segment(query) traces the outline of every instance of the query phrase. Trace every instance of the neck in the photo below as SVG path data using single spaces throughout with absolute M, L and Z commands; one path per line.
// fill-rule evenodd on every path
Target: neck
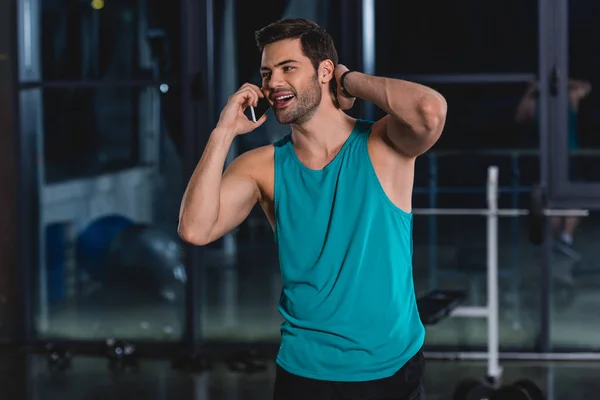
M 318 153 L 327 153 L 336 149 L 347 140 L 354 127 L 356 120 L 340 110 L 334 107 L 328 108 L 321 106 L 317 112 L 306 122 L 302 124 L 292 124 L 292 140 L 295 148 L 306 151 Z

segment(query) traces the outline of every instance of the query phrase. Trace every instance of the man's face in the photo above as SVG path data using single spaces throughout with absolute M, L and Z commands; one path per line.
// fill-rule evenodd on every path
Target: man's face
M 284 124 L 301 124 L 307 122 L 314 114 L 321 102 L 322 94 L 317 74 L 310 60 L 302 54 L 301 43 L 299 39 L 287 39 L 266 45 L 262 54 L 261 72 L 263 92 L 271 104 L 278 122 Z

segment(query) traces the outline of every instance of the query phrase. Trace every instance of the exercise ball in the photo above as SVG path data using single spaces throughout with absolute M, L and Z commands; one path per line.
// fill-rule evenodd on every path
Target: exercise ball
M 157 295 L 162 299 L 169 302 L 181 301 L 184 297 L 184 289 L 187 278 L 183 261 L 183 252 L 180 242 L 160 229 L 148 225 L 136 224 L 125 228 L 114 240 L 109 250 L 106 268 L 109 274 L 111 284 L 145 291 Z
M 104 267 L 109 250 L 116 237 L 125 229 L 134 223 L 130 220 L 122 215 L 105 215 L 94 220 L 85 227 L 77 237 L 76 242 L 76 258 L 80 271 L 88 275 L 85 279 L 90 279 L 96 281 L 104 282 L 106 278 Z

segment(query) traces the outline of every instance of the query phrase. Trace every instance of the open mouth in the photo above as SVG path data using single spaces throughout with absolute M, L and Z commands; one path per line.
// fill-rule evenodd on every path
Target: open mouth
M 291 94 L 285 94 L 273 96 L 274 106 L 274 108 L 281 108 L 285 107 L 293 100 L 295 96 L 294 95 L 290 93 Z

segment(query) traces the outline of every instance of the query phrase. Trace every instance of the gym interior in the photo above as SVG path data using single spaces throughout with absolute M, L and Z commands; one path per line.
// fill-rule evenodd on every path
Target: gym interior
M 254 31 L 281 17 L 306 17 L 322 25 L 334 37 L 341 61 L 354 70 L 423 83 L 443 93 L 449 105 L 445 131 L 436 146 L 417 160 L 413 204 L 415 208 L 413 257 L 415 288 L 426 329 L 426 388 L 429 399 L 483 399 L 490 394 L 473 393 L 495 377 L 503 385 L 535 386 L 501 399 L 594 399 L 600 389 L 600 263 L 600 247 L 596 247 L 600 226 L 600 95 L 594 90 L 600 64 L 592 45 L 600 34 L 600 3 L 593 0 L 391 2 L 383 0 L 182 0 L 0 0 L 0 175 L 3 236 L 0 240 L 0 380 L 4 399 L 194 399 L 235 400 L 268 399 L 271 395 L 282 319 L 277 310 L 281 281 L 272 229 L 258 207 L 240 227 L 217 242 L 203 247 L 186 246 L 176 235 L 181 196 L 227 97 L 245 82 L 259 82 L 260 55 L 254 42 Z M 237 138 L 228 160 L 250 149 L 276 141 L 290 130 L 271 119 L 254 133 Z M 360 99 L 348 114 L 365 119 L 380 119 L 382 111 Z M 524 111 L 532 86 L 538 87 L 534 116 Z M 570 146 L 571 132 L 575 130 L 577 146 Z M 565 238 L 568 250 L 556 245 Z

